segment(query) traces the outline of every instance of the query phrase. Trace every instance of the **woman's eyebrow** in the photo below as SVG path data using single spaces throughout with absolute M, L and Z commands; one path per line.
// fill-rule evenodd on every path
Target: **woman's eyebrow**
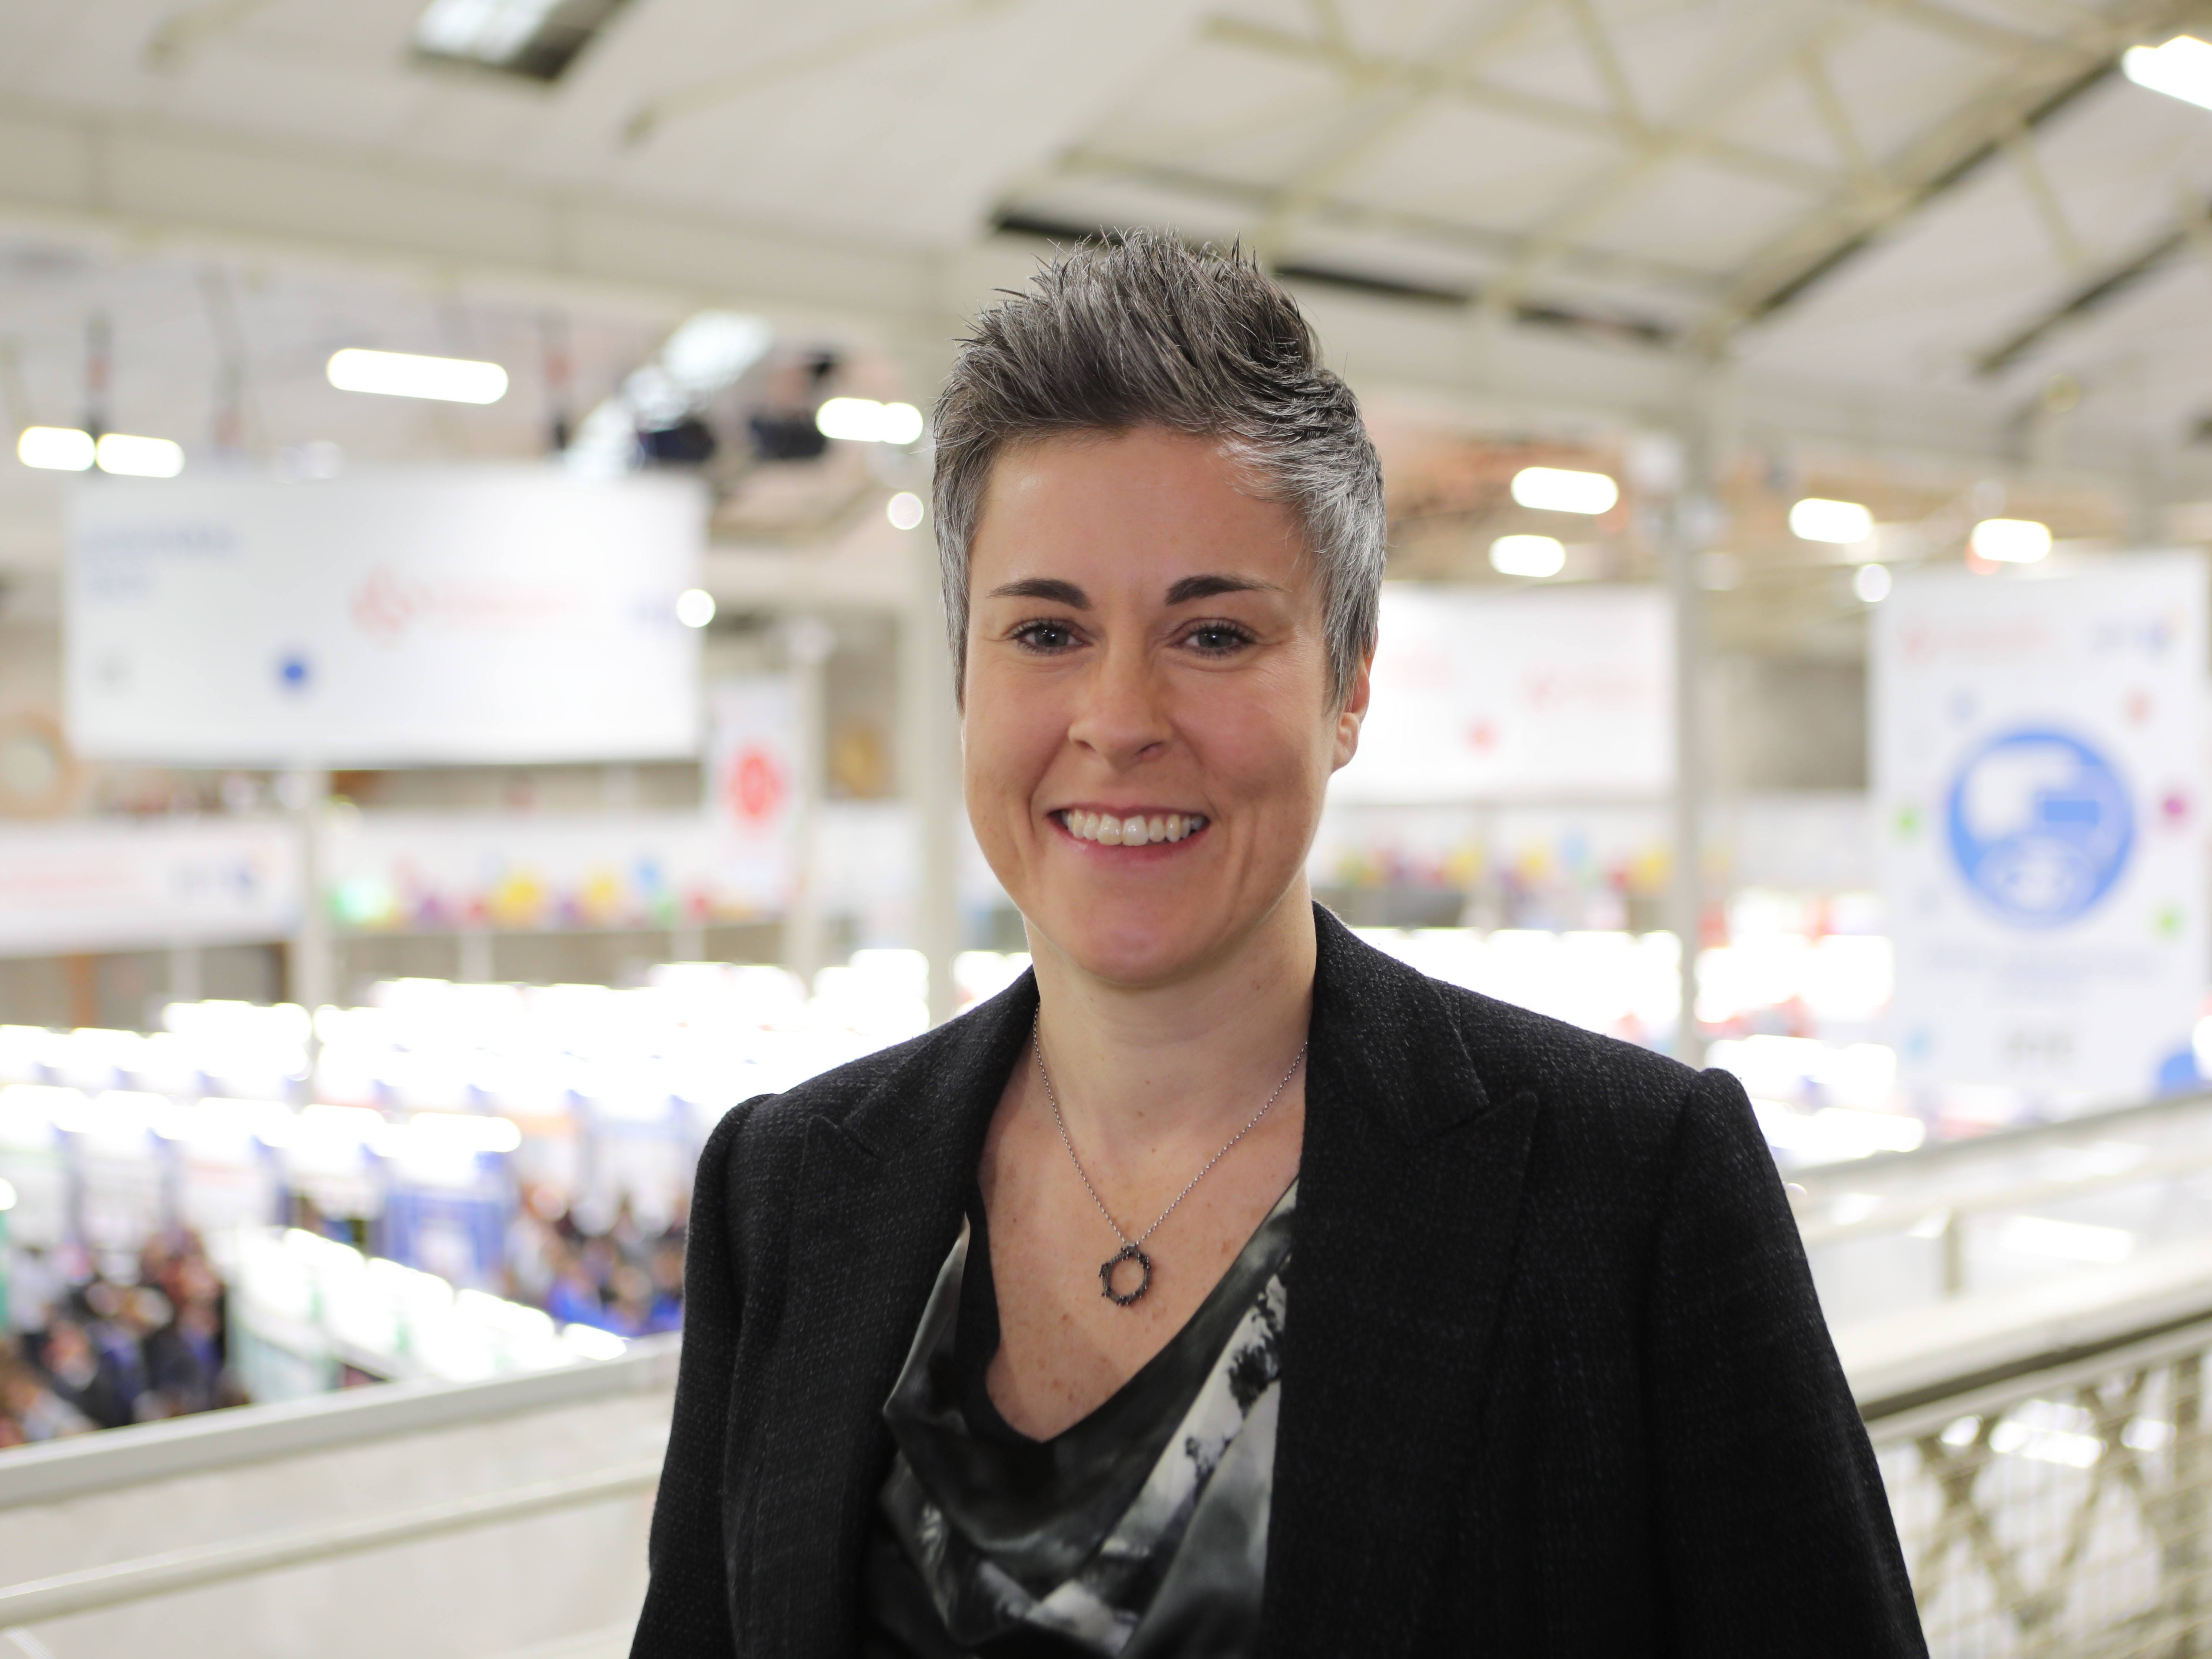
M 1064 604 L 1076 609 L 1089 609 L 1088 595 L 1079 586 L 1062 579 L 1045 578 L 1029 578 L 1006 584 L 989 590 L 988 597 L 1031 598 Z
M 1226 574 L 1206 574 L 1184 578 L 1173 584 L 1168 591 L 1165 602 L 1171 606 L 1228 593 L 1248 591 L 1285 591 L 1279 585 L 1254 578 Z

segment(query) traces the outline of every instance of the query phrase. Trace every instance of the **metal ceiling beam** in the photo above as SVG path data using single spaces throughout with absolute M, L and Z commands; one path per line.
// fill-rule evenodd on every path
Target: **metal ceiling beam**
M 1513 259 L 1525 246 L 1522 237 L 1434 215 L 1328 197 L 1310 205 L 1307 216 L 1315 224 L 1354 232 L 1381 232 L 1489 261 Z M 1275 195 L 1270 188 L 1135 157 L 1085 148 L 1060 158 L 1062 176 L 1113 178 L 1205 201 L 1240 214 L 1263 213 Z M 1641 255 L 1571 247 L 1556 262 L 1561 269 L 1598 282 L 1636 282 L 1665 289 L 1701 306 L 1711 304 L 1721 290 L 1711 273 Z M 1023 212 L 1018 202 L 1006 214 Z
M 1330 70 L 1352 82 L 1401 87 L 1540 125 L 1637 148 L 1681 141 L 1702 160 L 1729 171 L 1808 191 L 1827 191 L 1845 180 L 1843 173 L 1713 135 L 1692 135 L 1627 124 L 1615 113 L 1445 70 L 1432 64 L 1334 51 L 1326 43 L 1278 27 L 1218 16 L 1203 25 L 1202 38 Z
M 157 70 L 175 70 L 204 42 L 237 27 L 274 3 L 274 0 L 210 0 L 206 3 L 191 6 L 173 13 L 157 25 L 144 47 L 143 60 L 148 67 Z
M 1623 163 L 1603 169 L 1570 195 L 1531 234 L 1526 250 L 1489 289 L 1483 311 L 1492 318 L 1520 301 L 1530 284 L 1566 250 L 1614 211 L 1663 168 L 1695 150 L 1700 140 L 1713 138 L 1753 100 L 1765 94 L 1779 80 L 1801 72 L 1804 54 L 1850 25 L 1848 16 L 1826 10 L 1812 14 L 1765 60 L 1749 70 L 1731 67 L 1723 77 L 1704 87 L 1686 101 L 1686 107 L 1698 112 L 1697 119 L 1655 136 L 1654 142 Z
M 2204 235 L 2207 209 L 2199 207 L 2183 222 L 2152 238 L 2124 257 L 2080 282 L 2061 300 L 1974 360 L 1975 372 L 1983 378 L 2000 377 L 2068 325 L 2100 310 L 2140 286 L 2199 243 Z
M 1310 206 L 1363 169 L 1426 111 L 1439 94 L 1438 88 L 1395 82 L 1372 85 L 1354 75 L 1345 78 L 1344 88 L 1358 103 L 1346 112 L 1322 153 L 1285 181 L 1254 234 L 1261 258 L 1273 263 Z M 1511 45 L 1552 0 L 1516 0 L 1504 15 L 1477 27 L 1459 31 L 1461 38 L 1440 46 L 1435 53 L 1445 75 L 1465 76 Z M 1349 47 L 1322 43 L 1342 72 Z
M 734 72 L 700 80 L 656 96 L 639 105 L 623 124 L 621 142 L 630 148 L 647 142 L 671 121 L 705 111 L 785 81 L 834 68 L 860 57 L 961 25 L 1023 2 L 1019 0 L 949 0 L 890 21 L 846 32 L 818 44 Z
M 2130 0 L 2093 32 L 2075 30 L 2063 41 L 2047 42 L 2021 52 L 1985 81 L 1976 94 L 1887 164 L 1884 172 L 1892 188 L 1877 200 L 1841 194 L 1769 243 L 1741 272 L 1729 301 L 1711 326 L 1716 338 L 1773 315 L 1872 248 L 1886 233 L 1974 175 L 2020 133 L 2035 131 L 2116 74 L 2118 51 L 2138 39 L 2203 14 L 2203 0 Z M 1924 8 L 1915 6 L 1899 15 L 1923 22 Z

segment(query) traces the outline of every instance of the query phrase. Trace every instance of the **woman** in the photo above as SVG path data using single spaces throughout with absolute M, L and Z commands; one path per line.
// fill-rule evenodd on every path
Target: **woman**
M 1878 1474 L 1828 1339 L 1775 1170 L 1737 1083 L 1430 980 L 1361 944 L 1310 899 L 1303 869 L 1330 774 L 1352 755 L 1366 708 L 1384 536 L 1380 472 L 1350 392 L 1322 367 L 1295 305 L 1248 262 L 1136 235 L 1074 251 L 979 321 L 938 406 L 935 514 L 962 699 L 966 800 L 980 844 L 1028 923 L 1034 974 L 930 1035 L 730 1112 L 702 1157 L 686 1274 L 687 1333 L 636 1655 L 951 1655 L 1909 1654 L 1924 1651 Z

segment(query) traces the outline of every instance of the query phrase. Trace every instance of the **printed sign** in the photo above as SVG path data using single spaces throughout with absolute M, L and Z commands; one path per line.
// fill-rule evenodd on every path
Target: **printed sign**
M 2205 986 L 2203 714 L 2206 616 L 2205 567 L 2193 553 L 2122 556 L 2072 574 L 2002 578 L 1949 572 L 1907 574 L 1874 616 L 1875 818 L 1898 968 L 1893 1015 L 1902 1076 L 1911 1081 L 2010 1085 L 2049 1110 L 2142 1097 L 2192 1076 L 2190 1038 Z
M 282 820 L 177 818 L 142 820 L 97 820 L 0 826 L 0 957 L 273 940 L 288 936 L 296 929 L 304 898 L 297 828 Z
M 235 475 L 143 481 L 92 476 L 71 495 L 66 597 L 67 724 L 71 743 L 89 757 L 196 765 L 370 766 L 441 763 L 645 759 L 697 753 L 699 633 L 677 621 L 678 595 L 696 582 L 704 536 L 704 498 L 696 481 L 653 476 L 589 481 L 552 469 L 509 467 L 373 474 L 314 482 Z
M 789 904 L 795 876 L 794 810 L 797 780 L 799 711 L 795 687 L 787 676 L 762 675 L 720 680 L 708 689 L 709 739 L 706 785 L 723 891 L 763 912 L 779 912 Z
M 1596 587 L 1490 593 L 1389 583 L 1384 588 L 1370 705 L 1357 756 L 1332 782 L 1334 801 L 1404 805 L 1460 802 L 1654 799 L 1669 790 L 1674 775 L 1672 617 L 1665 595 L 1651 588 Z

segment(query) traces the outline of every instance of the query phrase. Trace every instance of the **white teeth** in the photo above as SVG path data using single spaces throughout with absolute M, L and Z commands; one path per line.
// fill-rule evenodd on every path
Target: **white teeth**
M 1059 815 L 1065 828 L 1075 838 L 1107 845 L 1143 846 L 1148 845 L 1177 842 L 1205 827 L 1208 820 L 1200 814 L 1170 814 L 1152 816 L 1133 815 L 1126 818 L 1068 808 Z

